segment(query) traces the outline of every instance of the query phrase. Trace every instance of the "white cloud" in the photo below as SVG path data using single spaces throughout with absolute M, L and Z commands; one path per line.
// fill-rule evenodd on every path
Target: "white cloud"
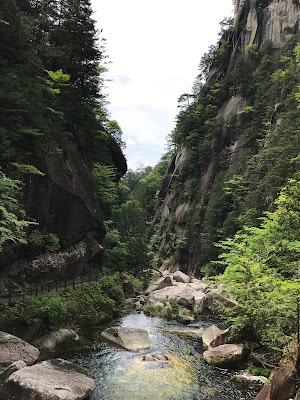
M 112 63 L 106 76 L 113 81 L 107 83 L 110 104 L 108 107 L 112 117 L 118 121 L 124 133 L 124 140 L 131 138 L 130 150 L 126 150 L 128 165 L 132 168 L 140 163 L 154 165 L 159 159 L 164 150 L 166 135 L 170 134 L 175 125 L 175 118 L 178 111 L 177 100 L 182 93 L 190 91 L 197 73 L 197 68 L 201 57 L 211 44 L 216 42 L 219 29 L 219 22 L 225 17 L 232 16 L 232 0 L 188 0 L 184 2 L 180 0 L 112 0 L 108 1 L 92 0 L 92 7 L 97 11 L 95 15 L 99 29 L 103 29 L 103 35 L 107 40 L 106 44 L 107 54 Z

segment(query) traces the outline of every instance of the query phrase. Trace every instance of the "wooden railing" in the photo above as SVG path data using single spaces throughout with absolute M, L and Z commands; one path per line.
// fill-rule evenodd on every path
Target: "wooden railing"
M 63 292 L 76 287 L 88 285 L 94 282 L 98 282 L 100 278 L 100 273 L 91 272 L 87 275 L 71 279 L 58 281 L 51 281 L 44 283 L 42 283 L 27 285 L 26 288 L 15 289 L 11 289 L 7 291 L 0 294 L 0 303 L 14 303 L 22 301 L 30 297 L 35 297 L 41 294 L 49 293 L 54 292 Z

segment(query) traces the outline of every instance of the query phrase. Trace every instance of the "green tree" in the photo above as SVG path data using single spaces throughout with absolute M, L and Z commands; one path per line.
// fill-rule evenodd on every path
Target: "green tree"
M 232 321 L 235 329 L 241 329 L 246 328 L 257 339 L 269 347 L 277 350 L 282 348 L 296 331 L 297 319 L 297 298 L 299 294 L 300 262 L 300 243 L 299 239 L 300 219 L 300 179 L 290 179 L 288 184 L 282 191 L 276 202 L 277 210 L 266 214 L 260 227 L 245 227 L 243 231 L 235 235 L 234 239 L 223 241 L 219 246 L 226 251 L 221 254 L 219 263 L 227 267 L 221 279 L 225 283 L 229 293 L 238 299 L 239 303 L 230 314 L 229 320 Z
M 23 243 L 27 243 L 25 228 L 34 223 L 24 219 L 25 214 L 19 203 L 19 196 L 21 188 L 21 182 L 16 180 L 11 179 L 1 172 L 0 173 L 0 251 L 2 250 L 3 246 L 6 242 Z

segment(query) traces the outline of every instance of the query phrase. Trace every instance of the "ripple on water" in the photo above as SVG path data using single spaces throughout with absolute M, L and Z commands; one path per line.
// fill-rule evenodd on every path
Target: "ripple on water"
M 232 375 L 229 371 L 208 366 L 203 360 L 200 336 L 202 330 L 213 323 L 209 321 L 201 321 L 190 326 L 185 326 L 173 321 L 167 321 L 159 317 L 152 318 L 140 313 L 133 313 L 115 321 L 111 325 L 143 328 L 148 331 L 151 344 L 151 348 L 141 354 L 131 353 L 113 346 L 102 340 L 100 336 L 101 330 L 96 333 L 97 340 L 93 347 L 76 348 L 76 352 L 63 355 L 67 358 L 80 364 L 90 367 L 94 372 L 97 388 L 90 398 L 92 400 L 236 400 L 252 400 L 256 394 L 237 389 L 229 380 Z M 148 353 L 167 354 L 171 356 L 170 364 L 172 368 L 152 368 L 142 360 L 142 355 Z

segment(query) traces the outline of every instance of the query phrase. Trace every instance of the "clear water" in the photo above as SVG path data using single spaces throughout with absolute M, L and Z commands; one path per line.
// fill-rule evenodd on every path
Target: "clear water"
M 95 377 L 97 388 L 90 398 L 92 400 L 212 400 L 249 400 L 255 398 L 255 393 L 241 390 L 228 380 L 234 374 L 227 370 L 211 367 L 204 362 L 202 357 L 203 351 L 201 343 L 201 332 L 213 323 L 212 321 L 200 321 L 187 326 L 160 318 L 149 317 L 142 313 L 133 313 L 112 322 L 110 325 L 142 328 L 148 331 L 151 344 L 151 348 L 139 354 L 126 351 L 108 343 L 100 338 L 100 334 L 103 328 L 94 328 L 82 333 L 88 338 L 89 343 L 65 352 L 64 357 L 79 364 L 91 368 Z M 172 368 L 147 368 L 147 364 L 141 360 L 143 355 L 148 353 L 167 354 L 172 358 Z

